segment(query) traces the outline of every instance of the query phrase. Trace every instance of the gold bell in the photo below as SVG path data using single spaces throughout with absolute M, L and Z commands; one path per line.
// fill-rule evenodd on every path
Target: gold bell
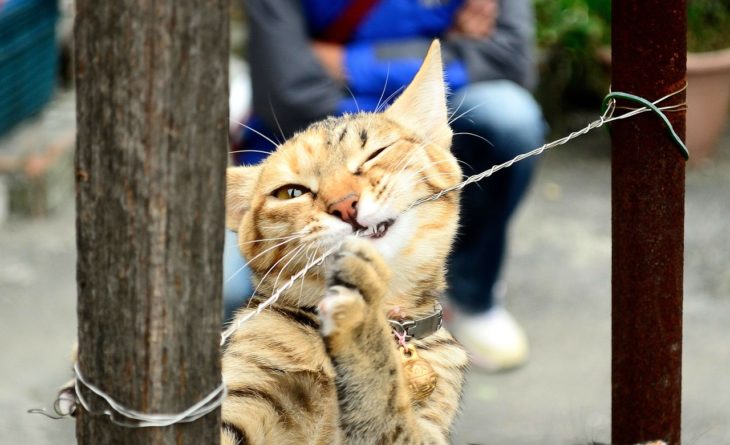
M 404 374 L 407 383 L 413 399 L 417 401 L 423 400 L 430 396 L 435 389 L 437 383 L 438 377 L 429 363 L 419 357 L 414 345 L 408 345 L 399 347 L 401 352 Z

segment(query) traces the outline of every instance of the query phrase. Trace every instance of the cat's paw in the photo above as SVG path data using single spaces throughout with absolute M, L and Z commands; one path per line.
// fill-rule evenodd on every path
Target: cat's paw
M 387 290 L 390 277 L 390 272 L 384 261 L 371 242 L 363 239 L 351 237 L 345 241 L 339 251 L 332 256 L 327 265 L 327 287 L 339 286 L 358 291 L 368 305 L 379 305 Z
M 323 337 L 329 337 L 349 332 L 358 326 L 362 324 L 365 316 L 366 307 L 365 302 L 359 292 L 342 286 L 334 286 L 329 289 L 327 294 L 321 301 L 318 306 L 318 312 L 320 320 L 320 332 Z

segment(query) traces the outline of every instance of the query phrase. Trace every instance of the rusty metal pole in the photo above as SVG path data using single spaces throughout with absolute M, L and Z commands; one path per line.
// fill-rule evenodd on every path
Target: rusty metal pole
M 612 399 L 612 443 L 617 444 L 632 444 L 661 438 L 672 445 L 680 445 L 684 206 L 685 161 L 658 117 L 647 113 L 614 124 L 612 134 Z M 686 70 L 686 0 L 614 0 L 612 28 L 612 89 L 645 97 L 653 101 L 684 86 Z M 685 138 L 685 115 L 684 111 L 666 113 L 679 136 Z M 666 104 L 684 102 L 684 94 L 679 94 Z

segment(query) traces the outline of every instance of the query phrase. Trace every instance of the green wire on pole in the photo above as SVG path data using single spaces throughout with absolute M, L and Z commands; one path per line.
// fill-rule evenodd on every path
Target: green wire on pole
M 680 137 L 678 136 L 666 115 L 653 103 L 644 98 L 629 93 L 621 92 L 610 92 L 604 97 L 601 107 L 601 112 L 604 113 L 608 107 L 609 102 L 613 99 L 622 99 L 639 103 L 648 108 L 660 117 L 669 131 L 672 138 L 678 146 L 679 149 L 685 160 L 689 160 L 689 152 L 686 146 Z

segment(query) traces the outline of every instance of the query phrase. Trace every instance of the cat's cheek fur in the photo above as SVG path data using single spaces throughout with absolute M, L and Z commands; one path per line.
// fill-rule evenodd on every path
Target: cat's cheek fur
M 316 225 L 321 227 L 321 231 L 315 234 L 316 238 L 322 242 L 327 247 L 333 245 L 343 239 L 347 236 L 352 234 L 353 230 L 351 225 L 333 217 L 328 217 L 319 219 Z
M 393 219 L 399 216 L 399 212 L 398 212 L 386 203 L 379 203 L 373 198 L 372 194 L 368 189 L 362 192 L 358 206 L 357 220 L 359 224 L 365 227 L 371 227 L 389 219 Z
M 417 222 L 413 212 L 406 212 L 398 217 L 390 228 L 385 236 L 381 238 L 371 240 L 376 249 L 387 263 L 391 266 L 395 260 L 401 260 L 400 254 L 405 247 L 407 247 L 414 234 L 415 227 L 417 227 Z
M 400 252 L 407 246 L 409 241 L 414 235 L 414 231 L 417 226 L 417 222 L 412 212 L 399 213 L 387 203 L 376 203 L 368 192 L 364 192 L 358 205 L 358 223 L 366 227 L 372 227 L 384 221 L 391 220 L 395 222 L 390 226 L 386 235 L 381 238 L 371 238 L 370 240 L 376 248 L 385 261 L 390 264 L 399 257 Z

